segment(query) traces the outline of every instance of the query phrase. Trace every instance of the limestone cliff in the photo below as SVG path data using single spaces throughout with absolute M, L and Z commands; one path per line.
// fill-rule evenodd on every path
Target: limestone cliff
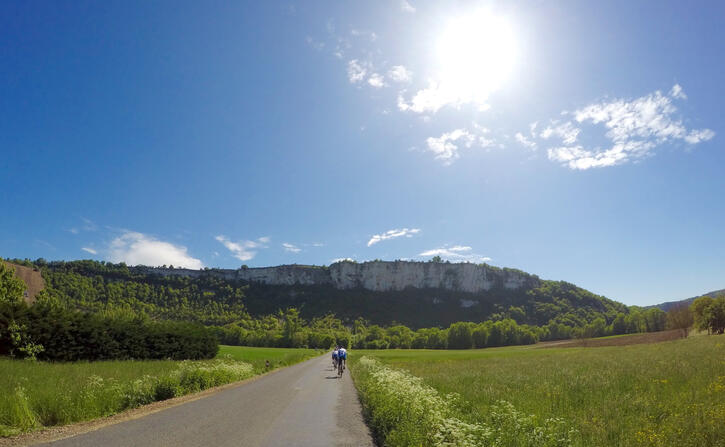
M 361 288 L 373 291 L 399 291 L 408 288 L 416 288 L 421 289 L 434 288 L 473 293 L 490 290 L 494 288 L 516 289 L 535 287 L 539 282 L 539 278 L 514 269 L 501 269 L 483 264 L 459 263 L 455 264 L 447 263 L 396 261 L 392 262 L 378 261 L 359 263 L 344 261 L 327 266 L 285 265 L 275 267 L 199 270 L 137 267 L 133 269 L 145 273 L 166 276 L 182 276 L 199 277 L 208 275 L 230 280 L 238 280 L 262 283 L 272 285 L 331 285 L 338 289 L 346 289 Z

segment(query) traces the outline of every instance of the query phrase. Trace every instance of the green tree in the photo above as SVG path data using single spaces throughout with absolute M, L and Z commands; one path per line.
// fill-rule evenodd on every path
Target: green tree
M 700 330 L 706 330 L 710 331 L 709 323 L 705 319 L 705 309 L 709 307 L 714 303 L 714 299 L 708 296 L 696 298 L 690 306 L 690 309 L 693 315 L 694 323 L 696 328 Z
M 688 305 L 680 305 L 672 308 L 667 312 L 667 328 L 672 329 L 680 329 L 682 332 L 684 337 L 687 337 L 689 328 L 692 326 L 694 321 L 692 312 Z
M 10 267 L 0 258 L 0 303 L 10 303 L 20 301 L 23 299 L 23 294 L 26 289 L 25 283 L 14 275 L 14 268 Z
M 471 349 L 473 346 L 473 340 L 472 329 L 473 323 L 465 322 L 457 322 L 459 323 L 454 323 L 449 327 L 448 334 L 448 349 Z

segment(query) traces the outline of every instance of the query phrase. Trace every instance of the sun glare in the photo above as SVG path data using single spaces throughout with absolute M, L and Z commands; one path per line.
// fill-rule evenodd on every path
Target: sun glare
M 462 100 L 466 99 L 483 104 L 491 92 L 501 87 L 510 76 L 516 61 L 516 42 L 512 28 L 506 20 L 487 11 L 478 11 L 472 14 L 460 17 L 449 21 L 438 40 L 436 49 L 441 83 L 455 92 Z

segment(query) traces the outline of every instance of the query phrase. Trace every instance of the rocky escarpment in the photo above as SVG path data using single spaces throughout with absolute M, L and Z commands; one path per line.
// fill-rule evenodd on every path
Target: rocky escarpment
M 168 276 L 178 276 L 201 277 L 207 275 L 229 280 L 237 280 L 262 283 L 272 285 L 331 285 L 338 289 L 346 289 L 361 288 L 373 291 L 399 291 L 409 288 L 416 288 L 420 289 L 435 288 L 475 293 L 496 288 L 515 289 L 535 287 L 540 282 L 538 277 L 513 269 L 502 269 L 483 264 L 393 261 L 395 262 L 377 261 L 360 263 L 345 261 L 326 266 L 285 265 L 273 267 L 230 269 L 215 269 L 199 270 L 139 267 L 133 268 L 141 273 Z

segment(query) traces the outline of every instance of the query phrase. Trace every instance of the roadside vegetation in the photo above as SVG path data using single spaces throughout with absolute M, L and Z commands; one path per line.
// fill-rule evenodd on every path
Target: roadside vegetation
M 47 362 L 0 358 L 0 427 L 0 436 L 10 436 L 47 427 L 72 423 L 107 416 L 156 401 L 165 400 L 248 378 L 266 371 L 266 361 L 270 363 L 269 369 L 290 365 L 318 355 L 314 350 L 232 347 L 222 346 L 218 359 L 202 361 L 149 360 L 145 361 Z
M 492 429 L 492 419 L 507 411 L 524 421 L 513 425 L 517 427 L 542 427 L 536 433 L 545 433 L 549 423 L 566 428 L 561 445 L 606 446 L 725 446 L 725 337 L 701 335 L 669 342 L 614 347 L 543 349 L 528 347 L 501 348 L 472 351 L 439 351 L 421 350 L 355 351 L 351 356 L 351 370 L 361 393 L 370 422 L 385 445 L 407 445 L 395 439 L 418 439 L 425 430 L 437 430 L 433 423 L 423 426 L 405 421 L 438 416 L 413 414 L 408 408 L 429 408 L 423 412 L 433 411 L 439 406 L 407 401 L 404 393 L 386 387 L 383 376 L 394 371 L 423 387 L 428 387 L 440 396 L 458 396 L 444 413 L 468 424 L 479 424 Z M 511 439 L 474 445 L 548 445 L 530 443 L 528 434 L 522 433 Z M 360 357 L 374 358 L 379 367 L 360 362 Z M 420 445 L 465 445 L 437 443 L 422 440 Z M 376 375 L 373 370 L 384 371 Z

